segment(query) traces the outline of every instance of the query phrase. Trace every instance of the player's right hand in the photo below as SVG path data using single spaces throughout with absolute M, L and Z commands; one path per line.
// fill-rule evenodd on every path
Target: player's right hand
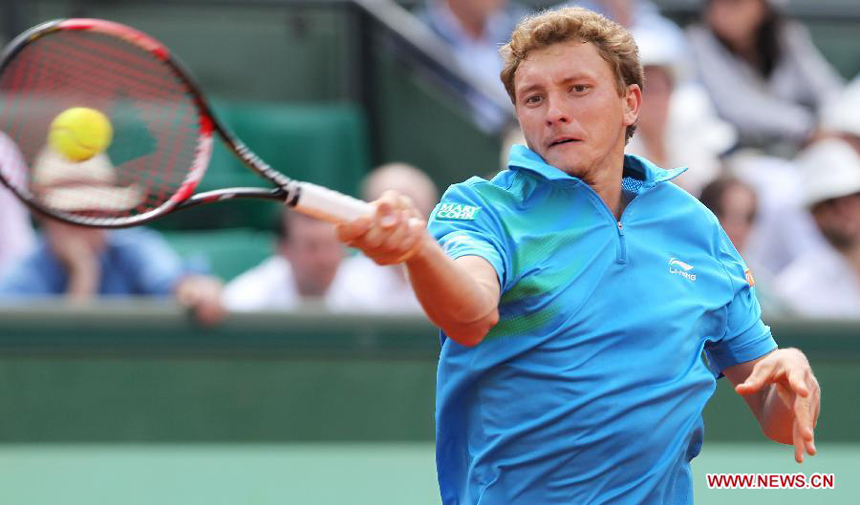
M 433 240 L 426 228 L 426 221 L 409 198 L 395 191 L 386 191 L 379 199 L 371 203 L 374 209 L 374 213 L 337 226 L 337 235 L 339 240 L 349 246 L 357 248 L 379 265 L 388 265 L 406 262 L 420 253 L 428 242 Z

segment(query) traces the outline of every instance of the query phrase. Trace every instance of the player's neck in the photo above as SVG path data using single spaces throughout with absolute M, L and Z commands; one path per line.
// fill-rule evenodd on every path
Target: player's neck
M 619 156 L 610 156 L 606 160 L 593 170 L 589 171 L 583 179 L 598 195 L 607 206 L 617 220 L 619 220 L 628 200 L 622 197 L 621 179 L 622 181 L 624 155 L 622 150 Z

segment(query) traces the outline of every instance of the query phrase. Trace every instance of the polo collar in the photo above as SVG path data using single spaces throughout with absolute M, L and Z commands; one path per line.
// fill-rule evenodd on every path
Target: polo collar
M 511 147 L 508 163 L 508 168 L 512 170 L 527 170 L 533 172 L 550 181 L 573 181 L 578 179 L 555 167 L 548 164 L 537 154 L 524 145 L 516 144 Z M 645 186 L 649 187 L 674 178 L 685 172 L 688 168 L 663 169 L 655 165 L 646 159 L 638 156 L 626 154 L 624 158 L 624 177 L 630 177 L 643 181 Z

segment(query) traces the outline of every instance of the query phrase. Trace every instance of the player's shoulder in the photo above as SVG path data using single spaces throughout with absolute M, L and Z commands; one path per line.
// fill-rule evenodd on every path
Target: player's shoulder
M 490 205 L 503 206 L 522 200 L 524 196 L 523 189 L 523 178 L 519 171 L 509 170 L 502 170 L 489 179 L 474 176 L 462 182 L 451 185 L 442 197 L 441 202 L 451 201 L 464 198 L 482 202 Z
M 504 220 L 504 216 L 518 208 L 523 199 L 522 191 L 518 190 L 518 181 L 519 176 L 515 171 L 505 170 L 488 179 L 480 177 L 472 177 L 462 182 L 451 185 L 445 192 L 431 216 L 430 223 L 457 221 L 477 221 L 482 222 L 488 219 L 493 221 Z
M 659 201 L 662 208 L 662 213 L 675 215 L 682 219 L 688 220 L 691 224 L 695 224 L 701 226 L 706 226 L 711 230 L 715 227 L 719 227 L 719 220 L 699 199 L 678 185 L 667 181 L 660 184 L 659 188 L 661 192 Z

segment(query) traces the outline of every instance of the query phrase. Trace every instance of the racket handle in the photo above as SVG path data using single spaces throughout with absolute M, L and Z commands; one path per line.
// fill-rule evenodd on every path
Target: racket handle
M 363 201 L 315 184 L 302 181 L 299 185 L 300 190 L 298 199 L 293 206 L 297 211 L 335 224 L 349 222 L 361 216 L 371 214 L 375 211 L 371 205 Z

